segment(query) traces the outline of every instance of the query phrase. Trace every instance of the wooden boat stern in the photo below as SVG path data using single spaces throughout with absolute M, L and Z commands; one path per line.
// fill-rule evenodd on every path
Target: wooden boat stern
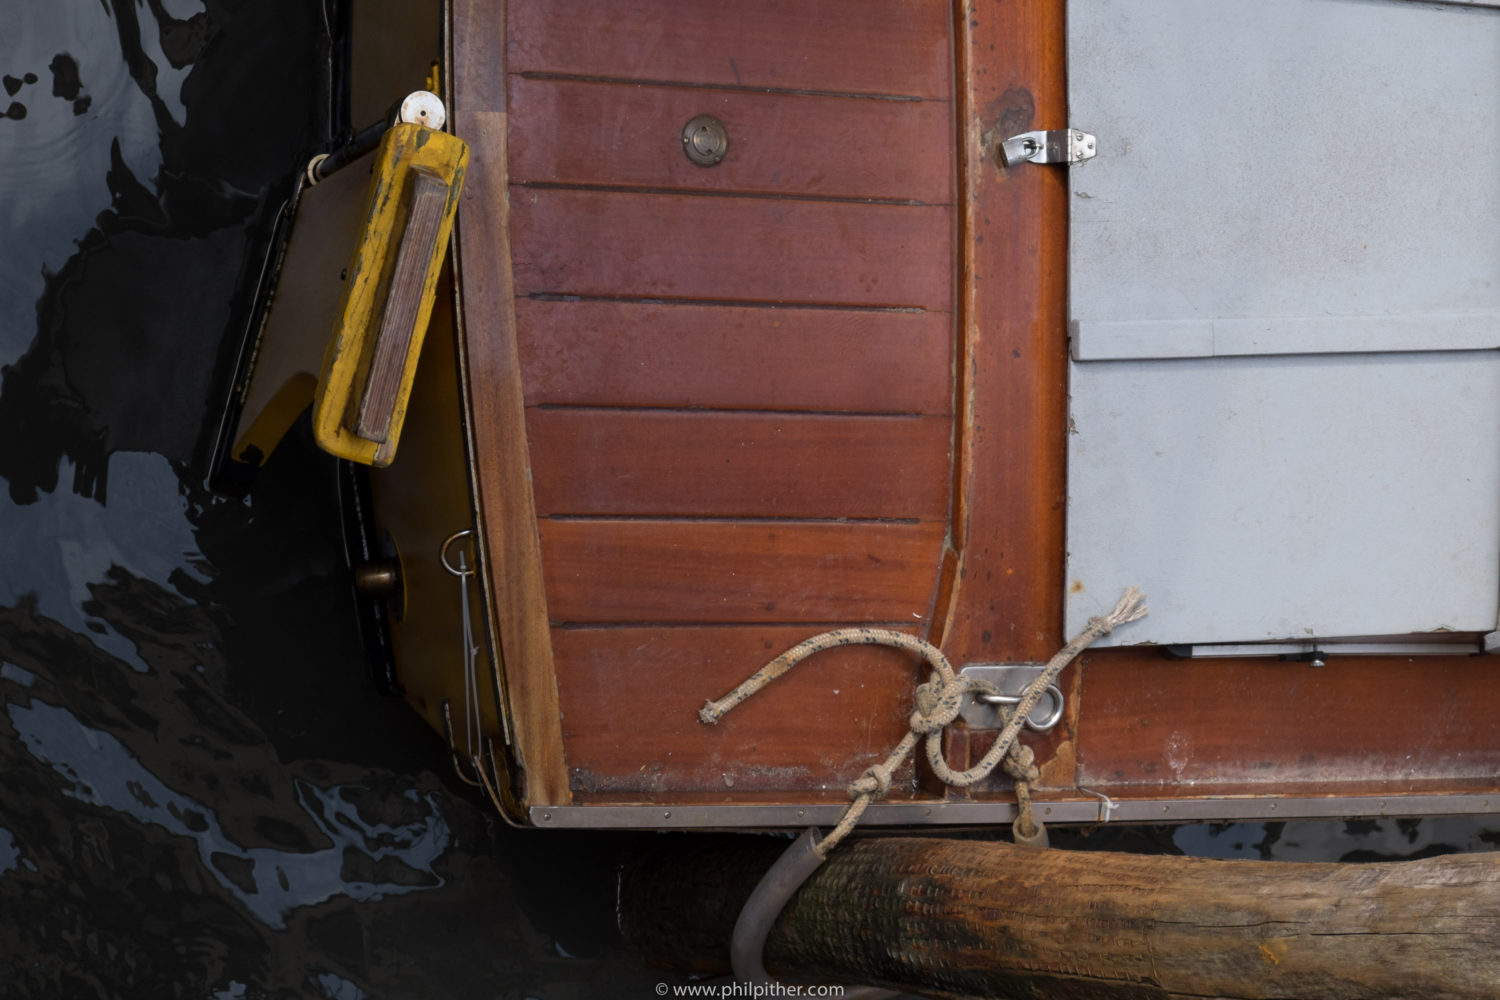
M 452 3 L 453 128 L 473 146 L 457 227 L 457 356 L 474 521 L 473 633 L 496 661 L 482 676 L 502 705 L 481 714 L 514 818 L 540 826 L 763 827 L 832 822 L 848 801 L 845 787 L 906 734 L 914 687 L 927 673 L 916 657 L 890 648 L 846 647 L 817 655 L 711 728 L 697 721 L 699 708 L 808 635 L 851 624 L 898 630 L 936 643 L 955 665 L 1043 663 L 1064 643 L 1069 582 L 1070 182 L 1063 168 L 1001 168 L 996 155 L 1005 137 L 1067 122 L 1067 24 L 1063 0 L 1032 0 L 981 9 L 943 3 L 748 0 L 730 7 L 665 0 L 627 7 L 574 0 Z M 1038 815 L 1060 823 L 1491 811 L 1500 801 L 1500 732 L 1489 708 L 1499 683 L 1487 660 L 1426 645 L 1408 655 L 1235 656 L 1173 660 L 1162 646 L 1134 647 L 1122 629 L 1120 648 L 1089 650 L 1061 676 L 1064 717 L 1049 733 L 1025 736 L 1039 760 Z M 944 788 L 923 766 L 904 768 L 867 823 L 1009 823 L 1016 810 L 1011 779 L 998 775 L 964 790 Z M 408 698 L 455 704 L 457 652 L 449 667 L 403 671 Z M 945 756 L 960 769 L 983 756 L 994 735 L 951 726 Z M 703 115 L 722 126 L 710 166 L 686 155 Z M 1436 638 L 1471 652 L 1473 631 Z

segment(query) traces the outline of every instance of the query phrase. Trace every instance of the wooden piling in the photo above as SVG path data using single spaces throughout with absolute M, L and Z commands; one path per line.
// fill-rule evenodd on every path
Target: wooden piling
M 1500 854 L 1452 855 L 1405 862 L 1364 864 L 1271 862 L 1020 849 L 1008 843 L 934 838 L 856 840 L 839 848 L 787 906 L 766 944 L 766 967 L 789 980 L 880 985 L 932 996 L 1162 1000 L 1182 998 L 1338 1000 L 1386 998 L 1490 998 L 1500 995 Z M 738 908 L 786 840 L 740 838 L 678 843 L 628 863 L 621 873 L 620 916 L 624 934 L 655 964 L 710 973 L 728 971 L 728 944 Z

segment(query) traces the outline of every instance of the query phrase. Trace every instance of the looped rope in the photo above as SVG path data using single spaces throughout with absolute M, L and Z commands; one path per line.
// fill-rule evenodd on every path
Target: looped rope
M 1145 598 L 1139 589 L 1130 586 L 1110 614 L 1089 619 L 1087 627 L 1057 652 L 1011 710 L 997 740 L 979 762 L 964 770 L 954 771 L 943 757 L 941 732 L 958 716 L 965 695 L 972 691 L 993 691 L 993 685 L 956 674 L 946 656 L 937 647 L 920 638 L 891 630 L 859 627 L 834 630 L 804 640 L 763 666 L 723 698 L 707 701 L 699 713 L 700 722 L 714 725 L 728 712 L 806 658 L 833 647 L 855 645 L 882 645 L 921 655 L 934 670 L 930 680 L 917 686 L 908 732 L 884 760 L 870 767 L 848 787 L 852 802 L 832 832 L 813 849 L 823 858 L 851 831 L 871 803 L 888 793 L 893 776 L 920 741 L 925 742 L 926 758 L 935 775 L 947 785 L 963 788 L 983 779 L 1004 761 L 1007 772 L 1015 778 L 1021 827 L 1033 831 L 1038 828 L 1031 816 L 1029 786 L 1040 777 L 1032 750 L 1017 742 L 1018 732 L 1050 684 L 1082 650 L 1117 627 L 1146 616 Z
M 945 679 L 935 672 L 931 681 L 916 688 L 914 700 L 916 707 L 909 719 L 911 731 L 924 735 L 939 732 L 959 716 L 965 694 L 977 689 L 978 685 L 971 678 L 960 675 Z
M 851 798 L 857 798 L 861 795 L 869 795 L 879 799 L 889 792 L 892 781 L 892 771 L 883 764 L 878 763 L 871 766 L 857 779 L 847 786 Z

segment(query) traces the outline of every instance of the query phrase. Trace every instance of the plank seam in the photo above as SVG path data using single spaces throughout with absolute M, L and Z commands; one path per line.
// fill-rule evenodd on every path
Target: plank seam
M 524 293 L 523 297 L 529 300 L 547 302 L 591 302 L 654 305 L 678 305 L 735 308 L 828 310 L 848 312 L 859 312 L 949 315 L 949 310 L 931 310 L 918 306 L 894 306 L 809 302 L 782 300 L 701 299 L 696 298 L 589 294 L 574 293 L 552 290 L 535 290 Z
M 763 629 L 780 628 L 806 630 L 810 633 L 843 627 L 862 627 L 921 630 L 927 623 L 926 619 L 912 619 L 907 621 L 877 622 L 769 621 L 639 621 L 635 620 L 606 622 L 569 621 L 552 621 L 551 626 L 554 630 L 571 632 L 595 630 L 602 631 L 616 631 L 635 628 L 640 629 Z
M 807 417 L 834 420 L 849 418 L 868 418 L 911 421 L 948 418 L 952 416 L 951 412 L 905 411 L 870 411 L 791 409 L 740 407 L 720 407 L 689 405 L 674 405 L 646 406 L 610 404 L 537 403 L 526 406 L 528 410 L 555 412 L 564 411 L 611 413 L 666 413 L 739 415 L 775 417 Z
M 779 516 L 767 515 L 721 516 L 607 513 L 603 514 L 552 513 L 539 518 L 546 521 L 577 523 L 612 522 L 625 521 L 670 524 L 698 523 L 715 524 L 775 524 L 782 525 L 805 524 L 875 524 L 914 525 L 946 523 L 946 519 L 926 519 L 918 517 L 860 516 L 817 517 L 813 516 Z
M 695 90 L 762 94 L 782 96 L 798 96 L 860 100 L 872 100 L 901 103 L 923 103 L 952 104 L 951 100 L 917 95 L 887 94 L 796 88 L 781 88 L 731 84 L 665 80 L 642 77 L 621 77 L 528 70 L 511 74 L 525 80 L 571 82 L 608 85 L 645 86 Z
M 953 208 L 952 202 L 929 202 L 913 199 L 783 193 L 746 190 L 711 190 L 694 188 L 530 180 L 512 181 L 512 186 L 531 190 L 588 192 L 771 201 L 782 202 L 810 202 L 890 207 Z

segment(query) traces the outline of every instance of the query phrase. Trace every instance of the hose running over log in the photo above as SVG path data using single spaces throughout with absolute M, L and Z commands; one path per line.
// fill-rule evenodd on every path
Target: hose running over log
M 1500 854 L 1455 855 L 1403 862 L 1370 864 L 1260 862 L 1027 849 L 1002 842 L 928 838 L 855 839 L 830 857 L 786 907 L 765 945 L 766 966 L 786 981 L 869 983 L 931 996 L 1184 1000 L 1188 998 L 1338 1000 L 1494 998 L 1500 991 Z M 655 964 L 708 973 L 728 973 L 730 933 L 741 905 L 786 842 L 772 838 L 677 841 L 627 864 L 621 872 L 620 910 L 623 933 Z

